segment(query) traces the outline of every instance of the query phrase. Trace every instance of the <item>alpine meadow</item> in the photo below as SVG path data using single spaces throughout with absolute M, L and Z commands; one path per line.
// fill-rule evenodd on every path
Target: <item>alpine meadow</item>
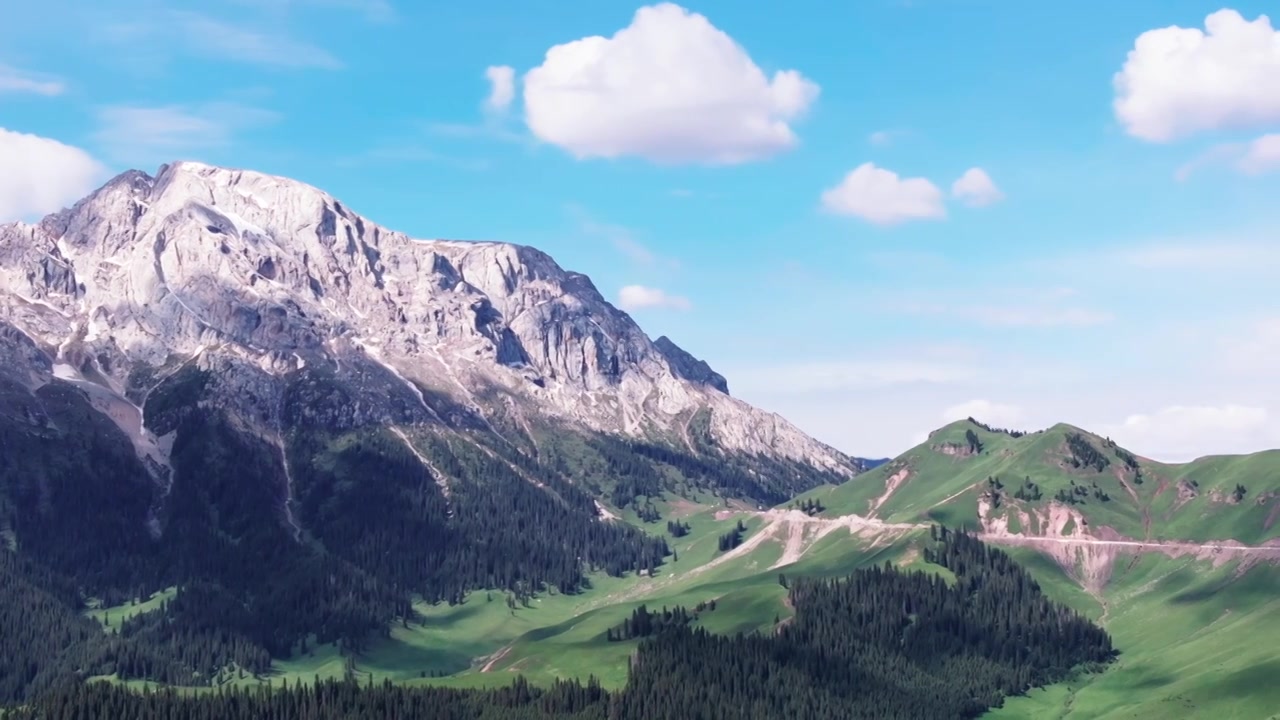
M 5 11 L 0 28 L 0 720 L 259 720 L 684 720 L 1133 719 L 1280 720 L 1280 304 L 1271 288 L 1280 269 L 1280 35 L 1260 2 L 1227 9 L 1192 0 L 1050 5 L 889 0 L 763 8 L 740 3 L 410 3 L 403 0 L 217 0 L 195 9 L 165 0 L 52 1 Z

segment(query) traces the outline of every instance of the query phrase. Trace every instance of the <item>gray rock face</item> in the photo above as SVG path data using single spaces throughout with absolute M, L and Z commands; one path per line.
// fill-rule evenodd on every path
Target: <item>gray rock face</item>
M 316 405 L 317 421 L 337 424 L 442 422 L 438 399 L 460 409 L 452 422 L 485 422 L 495 411 L 529 420 L 566 422 L 589 430 L 688 443 L 688 422 L 695 413 L 710 411 L 710 435 L 723 450 L 790 460 L 837 472 L 857 472 L 857 463 L 784 421 L 728 396 L 726 379 L 664 337 L 653 343 L 629 316 L 608 303 L 585 275 L 561 269 L 548 255 L 530 247 L 501 243 L 412 239 L 364 219 L 324 192 L 298 182 L 259 173 L 181 162 L 161 167 L 155 178 L 138 171 L 125 172 L 82 201 L 37 223 L 0 225 L 0 316 L 22 340 L 0 333 L 0 358 L 39 347 L 54 375 L 96 384 L 140 407 L 157 379 L 188 365 L 208 371 L 218 380 L 218 399 L 251 425 L 269 429 L 279 422 L 282 378 L 304 368 L 332 373 L 348 391 L 344 409 Z M 39 361 L 33 360 L 25 382 L 40 383 Z
M 714 388 L 727 395 L 729 391 L 727 381 L 723 376 L 716 372 L 704 361 L 695 357 L 677 345 L 664 335 L 654 341 L 654 346 L 669 362 L 672 372 L 679 377 Z

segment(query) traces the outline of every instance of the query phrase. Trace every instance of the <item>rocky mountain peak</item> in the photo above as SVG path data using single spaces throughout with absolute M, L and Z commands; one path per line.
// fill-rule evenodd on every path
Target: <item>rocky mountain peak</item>
M 671 339 L 664 335 L 654 341 L 654 347 L 666 357 L 671 365 L 672 371 L 683 378 L 712 387 L 727 395 L 729 391 L 727 381 L 723 376 L 716 372 L 703 360 L 697 358 L 678 346 Z
M 269 396 L 270 379 L 320 365 L 341 376 L 369 365 L 392 375 L 411 396 L 425 387 L 450 396 L 482 417 L 498 402 L 525 415 L 555 418 L 600 431 L 665 438 L 692 446 L 688 423 L 695 414 L 708 413 L 711 438 L 724 449 L 802 461 L 823 469 L 853 471 L 857 466 L 844 455 L 812 439 L 778 417 L 728 397 L 726 379 L 664 337 L 652 342 L 630 316 L 613 307 L 584 274 L 567 271 L 539 249 L 506 243 L 414 239 L 362 217 L 322 190 L 282 177 L 191 162 L 163 165 L 154 177 L 135 170 L 122 173 L 76 205 L 32 225 L 0 225 L 0 315 L 49 348 L 55 361 L 91 362 L 119 389 L 138 367 L 162 368 L 187 359 L 253 374 L 261 396 Z M 270 415 L 247 407 L 246 414 Z

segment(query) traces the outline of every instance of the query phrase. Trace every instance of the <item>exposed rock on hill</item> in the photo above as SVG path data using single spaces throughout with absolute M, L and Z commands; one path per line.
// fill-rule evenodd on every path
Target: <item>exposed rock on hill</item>
M 0 226 L 0 318 L 36 341 L 66 377 L 96 384 L 144 408 L 149 387 L 184 363 L 215 373 L 216 389 L 206 401 L 223 407 L 264 432 L 280 426 L 282 376 L 323 369 L 349 392 L 352 399 L 311 420 L 341 428 L 380 423 L 437 423 L 491 428 L 502 434 L 531 434 L 530 423 L 553 422 L 587 430 L 686 445 L 690 418 L 704 412 L 713 444 L 725 452 L 775 459 L 845 476 L 859 470 L 858 462 L 810 438 L 783 419 L 728 396 L 726 379 L 664 337 L 652 342 L 628 315 L 610 305 L 585 275 L 565 270 L 536 248 L 501 243 L 417 240 L 376 225 L 316 188 L 280 177 L 184 162 L 162 166 L 156 176 L 127 171 L 73 207 L 37 223 Z

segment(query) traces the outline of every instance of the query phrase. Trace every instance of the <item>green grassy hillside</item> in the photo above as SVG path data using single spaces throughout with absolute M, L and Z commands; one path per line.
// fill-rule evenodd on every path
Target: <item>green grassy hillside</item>
M 1107 528 L 1124 537 L 1146 540 L 1237 541 L 1251 545 L 1280 537 L 1280 450 L 1237 456 L 1208 457 L 1185 464 L 1167 464 L 1141 458 L 1108 440 L 1066 424 L 1022 436 L 994 430 L 965 419 L 936 430 L 927 441 L 889 462 L 844 484 L 815 489 L 799 498 L 821 501 L 829 517 L 853 513 L 898 522 L 941 522 L 958 527 L 978 527 L 978 500 L 984 493 L 1000 495 L 994 517 L 1009 517 L 1010 530 L 1036 534 L 1040 528 L 1024 528 L 1014 508 L 1020 509 L 1034 521 L 1051 501 L 1070 506 L 1084 517 L 1095 535 Z
M 841 485 L 818 488 L 796 499 L 821 502 L 826 518 L 854 514 L 895 522 L 936 522 L 979 530 L 979 503 L 991 506 L 987 522 L 1015 534 L 1108 537 L 1199 543 L 1230 541 L 1256 546 L 1280 538 L 1280 451 L 1203 458 L 1184 464 L 1163 463 L 1137 456 L 1106 439 L 1064 423 L 1029 435 L 1001 432 L 966 419 L 936 430 L 927 441 L 886 464 Z M 1035 691 L 990 714 L 991 718 L 1158 718 L 1181 717 L 1264 719 L 1280 717 L 1280 686 L 1271 681 L 1280 671 L 1280 622 L 1280 568 L 1273 559 L 1188 554 L 1178 557 L 1123 548 L 1093 559 L 1101 570 L 1082 588 L 1083 569 L 1028 548 L 1006 547 L 1040 582 L 1051 595 L 1099 621 L 1112 634 L 1123 655 L 1106 673 Z M 1047 523 L 1051 503 L 1059 509 L 1057 526 Z M 1078 512 L 1065 521 L 1063 509 Z
M 1079 720 L 1131 718 L 1158 720 L 1173 718 L 1267 720 L 1280 714 L 1280 684 L 1273 682 L 1280 672 L 1280 626 L 1275 622 L 1280 615 L 1280 569 L 1274 565 L 1256 565 L 1247 569 L 1234 562 L 1214 569 L 1210 563 L 1186 558 L 1172 559 L 1159 555 L 1133 555 L 1113 574 L 1100 602 L 1079 591 L 1060 569 L 1026 550 L 1014 554 L 1030 568 L 1050 595 L 1100 619 L 1122 653 L 1118 662 L 1104 673 L 1033 691 L 1027 696 L 1009 700 L 1004 707 L 987 715 L 993 720 L 1040 718 Z
M 1134 456 L 1104 439 L 1065 424 L 1019 437 L 963 420 L 938 430 L 923 445 L 843 485 L 821 487 L 797 499 L 821 501 L 823 508 L 811 522 L 801 513 L 760 513 L 712 494 L 648 499 L 662 519 L 647 523 L 634 503 L 614 509 L 621 521 L 666 539 L 676 554 L 651 576 L 592 574 L 587 589 L 573 594 L 542 592 L 520 600 L 500 592 L 472 591 L 461 604 L 417 602 L 418 622 L 398 623 L 353 656 L 345 657 L 332 645 L 316 645 L 276 663 L 266 679 L 228 678 L 236 685 L 355 675 L 358 679 L 456 687 L 503 687 L 519 674 L 542 686 L 561 678 L 599 677 L 606 687 L 622 687 L 637 640 L 610 642 L 606 634 L 639 607 L 691 607 L 715 599 L 716 609 L 699 613 L 695 623 L 716 633 L 768 632 L 791 616 L 783 581 L 800 576 L 836 577 L 884 561 L 954 579 L 949 570 L 923 562 L 921 551 L 929 532 L 908 528 L 886 533 L 833 522 L 842 515 L 856 514 L 895 523 L 941 522 L 956 527 L 979 528 L 978 502 L 996 505 L 988 515 L 1013 534 L 1042 535 L 1049 505 L 1079 512 L 1080 525 L 1051 528 L 1063 537 L 1114 533 L 1140 539 L 1257 543 L 1280 536 L 1280 452 L 1204 459 L 1181 465 L 1163 464 Z M 1191 553 L 1177 557 L 1125 548 L 1111 550 L 1095 583 L 1083 583 L 1080 568 L 1025 546 L 1004 548 L 1036 577 L 1045 592 L 1095 620 L 1110 632 L 1121 655 L 1113 667 L 1007 700 L 990 718 L 1228 718 L 1268 720 L 1280 709 L 1280 686 L 1271 681 L 1279 671 L 1280 564 Z M 149 603 L 92 610 L 98 620 L 146 612 L 166 596 L 161 593 Z M 739 550 L 721 551 L 717 540 L 741 520 L 747 529 Z M 688 524 L 688 534 L 671 537 L 667 520 Z

